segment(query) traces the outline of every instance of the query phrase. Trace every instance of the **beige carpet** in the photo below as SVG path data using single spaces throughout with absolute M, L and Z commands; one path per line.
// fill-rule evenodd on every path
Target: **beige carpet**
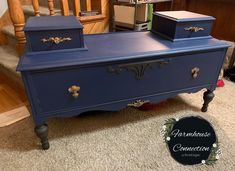
M 166 104 L 157 110 L 149 111 L 141 111 L 134 109 L 128 108 L 118 112 L 89 113 L 80 117 L 67 119 L 53 119 L 49 121 L 49 135 L 51 146 L 50 150 L 46 151 L 39 150 L 38 141 L 33 131 L 33 124 L 31 118 L 27 119 L 5 128 L 0 128 L 0 170 L 93 170 L 97 171 L 108 170 L 159 170 L 163 171 L 168 170 L 214 170 L 226 170 L 230 171 L 235 170 L 235 84 L 231 82 L 226 81 L 226 86 L 215 91 L 216 96 L 207 113 L 201 113 L 200 110 L 202 103 L 202 91 L 195 94 L 184 94 L 175 98 L 169 99 Z M 193 114 L 200 115 L 212 122 L 217 133 L 222 153 L 221 157 L 214 166 L 208 166 L 204 165 L 196 166 L 183 166 L 172 159 L 163 141 L 160 136 L 160 131 L 165 119 L 172 117 L 181 117 Z

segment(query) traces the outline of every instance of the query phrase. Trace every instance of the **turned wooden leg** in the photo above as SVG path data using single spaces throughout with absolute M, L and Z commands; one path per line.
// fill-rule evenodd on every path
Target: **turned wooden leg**
M 36 135 L 40 138 L 42 146 L 42 149 L 45 150 L 49 149 L 50 146 L 48 140 L 48 128 L 47 124 L 42 124 L 44 125 L 37 126 L 35 127 L 35 131 Z
M 204 93 L 204 97 L 203 95 L 204 102 L 203 106 L 201 110 L 203 112 L 207 112 L 208 107 L 209 103 L 213 100 L 214 96 L 214 93 L 212 91 L 208 90 L 205 92 Z

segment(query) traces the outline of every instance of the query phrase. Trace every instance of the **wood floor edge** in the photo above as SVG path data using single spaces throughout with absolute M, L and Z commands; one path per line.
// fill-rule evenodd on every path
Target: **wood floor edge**
M 26 106 L 21 106 L 21 107 L 5 112 L 0 114 L 0 127 L 3 127 L 8 126 L 14 123 L 26 118 L 30 116 L 30 114 Z

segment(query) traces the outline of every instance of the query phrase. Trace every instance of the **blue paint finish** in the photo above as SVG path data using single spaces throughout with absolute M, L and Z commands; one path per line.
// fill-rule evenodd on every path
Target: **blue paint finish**
M 135 102 L 137 100 L 148 100 L 152 102 L 153 103 L 157 103 L 167 99 L 171 97 L 173 97 L 181 93 L 195 93 L 199 91 L 204 88 L 210 89 L 210 85 L 202 85 L 204 86 L 191 87 L 186 89 L 182 89 L 174 91 L 166 92 L 157 94 L 153 94 L 146 96 L 137 97 L 135 98 L 125 99 L 117 101 L 110 102 L 98 105 L 91 106 L 82 108 L 78 108 L 78 107 L 60 110 L 58 110 L 52 113 L 50 112 L 46 113 L 42 115 L 37 115 L 37 118 L 39 118 L 44 121 L 50 118 L 59 117 L 69 117 L 76 116 L 82 113 L 89 111 L 111 111 L 115 112 L 127 107 L 127 104 Z
M 81 50 L 85 47 L 84 43 L 83 34 L 83 27 L 79 21 L 73 16 L 66 17 L 64 16 L 57 16 L 53 17 L 49 16 L 45 16 L 41 17 L 30 17 L 24 29 L 27 41 L 27 53 L 30 52 L 52 51 L 56 50 L 67 49 L 73 49 L 77 48 L 77 50 Z M 49 42 L 45 42 L 41 41 L 44 39 L 55 38 L 57 37 L 60 38 L 67 38 L 72 39 L 56 44 L 58 43 Z
M 174 38 L 175 39 L 189 38 L 198 37 L 209 36 L 211 32 L 213 23 L 212 21 L 201 21 L 199 22 L 182 22 L 178 24 L 177 25 L 177 26 Z M 204 30 L 198 32 L 194 32 L 186 31 L 185 28 L 190 27 L 192 26 L 196 27 L 200 27 L 204 29 Z
M 77 29 L 69 29 L 67 30 L 62 32 L 57 30 L 53 31 L 46 31 L 48 32 L 42 31 L 38 31 L 36 35 L 34 32 L 32 32 L 26 33 L 27 39 L 28 49 L 29 47 L 28 52 L 48 51 L 65 49 L 84 48 L 83 36 L 80 35 L 82 35 L 82 31 Z M 47 39 L 51 37 L 56 37 L 71 38 L 71 40 L 69 41 L 65 41 L 61 43 L 57 44 L 50 42 L 43 43 L 42 39 L 45 38 Z
M 109 73 L 107 69 L 111 66 L 115 67 L 119 64 L 106 65 L 93 67 L 79 68 L 69 68 L 50 71 L 38 72 L 33 72 L 29 75 L 30 84 L 32 87 L 33 96 L 37 99 L 37 106 L 41 113 L 50 112 L 57 110 L 76 107 L 81 108 L 123 99 L 132 98 L 148 95 L 154 93 L 168 92 L 174 90 L 207 84 L 210 84 L 214 78 L 210 76 L 216 74 L 217 64 L 220 61 L 222 54 L 219 50 L 214 52 L 204 53 L 174 57 L 170 58 L 169 64 L 162 66 L 156 65 L 151 68 L 146 69 L 145 73 L 142 80 L 137 80 L 135 76 L 135 72 L 126 70 L 118 74 Z M 73 85 L 81 86 L 80 95 L 77 99 L 72 97 L 67 89 Z M 198 78 L 194 79 L 193 80 L 191 70 L 197 66 L 200 70 Z M 154 63 L 155 62 L 150 60 L 148 64 Z M 208 63 L 211 63 L 211 67 L 208 68 Z M 160 79 L 163 75 L 166 79 Z M 179 82 L 174 78 L 180 78 Z M 181 64 L 185 64 L 184 68 Z M 127 63 L 130 65 L 133 63 Z M 49 85 L 48 82 L 52 82 Z
M 28 74 L 27 72 L 22 72 L 21 75 L 22 73 L 22 78 L 25 88 L 26 94 L 27 92 L 28 99 L 30 103 L 31 108 L 31 112 L 36 126 L 38 126 L 43 124 L 48 120 L 42 117 L 39 117 L 38 114 L 35 104 L 36 101 L 35 100 L 30 89 L 29 79 L 27 78 Z
M 117 67 L 126 64 L 131 65 L 134 63 L 129 61 L 126 63 L 120 62 L 106 63 L 95 66 L 91 65 L 91 66 L 64 67 L 51 69 L 27 71 L 22 72 L 22 75 L 28 80 L 25 83 L 32 107 L 35 112 L 33 112 L 36 124 L 39 124 L 45 121 L 44 118 L 52 116 L 67 116 L 67 111 L 71 117 L 72 114 L 77 115 L 82 112 L 92 110 L 107 110 L 116 111 L 120 101 L 124 101 L 121 106 L 124 106 L 123 103 L 132 102 L 136 99 L 144 99 L 154 93 L 153 102 L 169 97 L 176 95 L 176 92 L 185 92 L 191 88 L 195 87 L 206 88 L 214 90 L 216 83 L 215 81 L 218 77 L 218 68 L 220 68 L 223 60 L 225 49 L 219 49 L 211 51 L 180 55 L 162 56 L 164 60 L 168 59 L 170 62 L 164 66 L 154 65 L 146 70 L 142 80 L 137 80 L 133 71 L 124 69 L 120 74 L 117 74 L 108 72 L 109 67 Z M 74 99 L 68 91 L 68 88 L 73 85 L 76 85 L 81 87 L 78 98 Z M 194 67 L 198 67 L 200 69 L 199 76 L 193 80 L 191 71 Z M 153 57 L 152 59 L 146 61 L 150 64 L 157 60 Z M 143 59 L 139 62 L 135 60 L 134 64 L 143 63 Z
M 18 71 L 34 70 L 38 70 L 58 67 L 73 66 L 95 65 L 103 63 L 122 62 L 133 60 L 146 60 L 153 57 L 156 59 L 162 58 L 163 56 L 172 55 L 176 56 L 185 53 L 192 53 L 202 51 L 214 50 L 228 47 L 229 46 L 225 43 L 212 38 L 204 39 L 196 39 L 193 41 L 184 41 L 174 42 L 170 41 L 152 33 L 148 32 L 131 32 L 127 33 L 111 33 L 107 34 L 87 35 L 84 36 L 85 43 L 88 47 L 88 51 L 70 51 L 57 53 L 39 54 L 28 54 L 23 56 L 20 60 L 19 64 L 17 68 Z
M 87 111 L 96 110 L 117 111 L 127 106 L 128 103 L 132 103 L 137 100 L 149 100 L 152 102 L 158 102 L 181 93 L 193 93 L 205 88 L 212 91 L 216 88 L 216 83 L 228 46 L 227 44 L 206 35 L 190 35 L 190 38 L 184 38 L 184 40 L 173 42 L 158 35 L 150 32 L 130 32 L 128 33 L 113 33 L 107 34 L 85 35 L 83 40 L 89 50 L 83 51 L 76 49 L 65 51 L 59 51 L 52 48 L 48 51 L 36 52 L 27 52 L 20 60 L 17 70 L 21 71 L 28 98 L 31 105 L 34 121 L 37 126 L 44 124 L 49 118 L 58 117 L 70 117 Z M 80 86 L 79 97 L 75 99 L 68 90 L 73 85 Z M 32 33 L 28 34 L 27 39 L 37 40 L 39 35 Z M 193 79 L 192 74 L 192 68 L 199 68 L 198 76 Z M 178 38 L 189 36 L 177 30 Z M 179 29 L 185 27 L 184 22 L 179 22 Z M 74 46 L 63 44 L 61 48 L 68 48 Z M 208 24 L 206 19 L 197 24 Z M 35 41 L 35 45 L 43 46 L 39 42 Z M 69 31 L 67 33 L 62 31 L 61 34 L 73 33 Z M 207 34 L 212 29 L 208 27 Z M 48 31 L 44 32 L 53 34 Z M 60 31 L 57 29 L 55 33 Z
M 169 93 L 195 87 L 208 87 L 210 84 L 210 89 L 214 89 L 219 73 L 218 68 L 220 68 L 228 45 L 225 44 L 215 39 L 199 39 L 194 41 L 172 42 L 147 32 L 140 32 L 136 33 L 125 33 L 93 35 L 85 36 L 85 40 L 89 47 L 89 51 L 77 51 L 61 53 L 54 53 L 29 55 L 25 55 L 19 63 L 18 70 L 21 70 L 24 78 L 28 94 L 34 113 L 35 123 L 41 123 L 41 118 L 52 115 L 63 115 L 63 110 L 68 111 L 72 109 L 76 110 L 75 114 L 81 113 L 78 111 L 87 111 L 93 108 L 99 110 L 95 106 L 102 106 L 108 103 L 114 103 L 118 101 L 139 98 L 153 94 L 156 96 L 163 93 L 176 94 L 174 93 Z M 145 63 L 154 65 L 146 69 L 141 80 L 136 79 L 136 72 L 124 68 L 119 74 L 109 72 L 109 67 L 116 68 L 120 66 L 128 66 L 135 65 L 140 66 Z M 81 86 L 78 99 L 73 98 L 67 89 L 73 85 Z M 140 39 L 145 40 L 146 53 L 144 53 L 144 49 L 137 45 L 138 49 L 132 46 L 133 42 Z M 196 66 L 200 69 L 199 76 L 193 80 L 191 70 Z M 162 66 L 155 64 L 159 60 L 170 62 Z M 113 50 L 107 45 L 112 38 Z M 130 37 L 125 43 L 123 47 L 123 37 Z M 129 46 L 129 52 L 126 47 L 129 42 Z M 103 46 L 107 48 L 105 52 Z M 67 116 L 65 111 L 64 116 Z M 119 53 L 119 56 L 115 56 Z

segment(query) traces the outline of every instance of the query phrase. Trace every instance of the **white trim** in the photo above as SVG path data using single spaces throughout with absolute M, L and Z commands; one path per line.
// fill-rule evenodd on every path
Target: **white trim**
M 0 0 L 0 17 L 4 14 L 8 7 L 7 2 L 7 0 Z

